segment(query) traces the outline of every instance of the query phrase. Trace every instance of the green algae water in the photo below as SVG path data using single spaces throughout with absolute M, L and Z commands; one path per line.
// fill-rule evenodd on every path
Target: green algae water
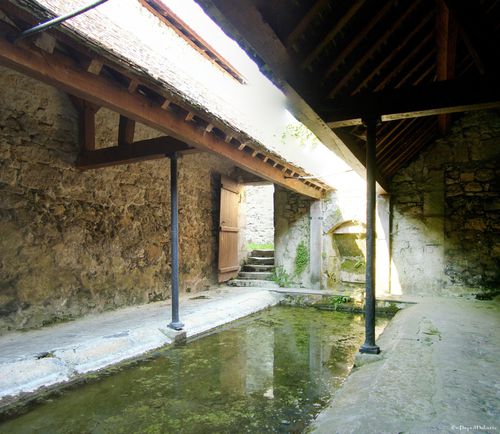
M 181 346 L 165 348 L 147 359 L 110 372 L 87 384 L 62 390 L 58 395 L 34 406 L 26 413 L 0 424 L 0 433 L 48 433 L 233 433 L 300 433 L 328 402 L 332 394 L 342 383 L 352 366 L 355 354 L 363 340 L 364 323 L 362 316 L 307 308 L 275 307 L 235 323 L 226 329 Z M 377 325 L 379 329 L 384 327 L 387 320 L 379 319 Z

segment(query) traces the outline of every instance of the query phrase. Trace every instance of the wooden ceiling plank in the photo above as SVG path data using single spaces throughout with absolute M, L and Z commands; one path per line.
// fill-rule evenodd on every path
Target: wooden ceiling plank
M 419 3 L 418 1 L 413 1 L 410 5 L 396 21 L 393 22 L 387 29 L 355 63 L 345 75 L 344 73 L 342 77 L 329 92 L 329 97 L 333 97 L 351 78 L 353 74 L 357 72 L 368 59 L 384 44 L 403 23 L 406 19 L 415 9 Z M 323 79 L 327 79 L 334 69 L 328 69 L 324 75 Z
M 392 0 L 385 2 L 384 7 L 381 8 L 377 13 L 366 25 L 362 27 L 361 31 L 357 33 L 335 58 L 335 61 L 327 67 L 327 72 L 324 76 L 328 75 L 336 69 L 345 59 L 352 51 L 368 34 L 391 8 L 392 8 L 395 0 Z
M 95 169 L 124 164 L 129 164 L 153 159 L 164 158 L 169 154 L 176 153 L 193 152 L 194 149 L 185 143 L 171 137 L 166 136 L 132 143 L 129 143 L 117 146 L 98 149 L 93 151 L 83 151 L 77 160 L 76 166 L 83 170 Z
M 351 95 L 355 94 L 362 90 L 371 80 L 375 75 L 379 74 L 381 70 L 391 62 L 401 51 L 418 32 L 428 23 L 432 16 L 429 15 L 417 25 L 395 49 L 391 50 L 390 54 L 383 59 L 376 67 L 372 69 L 369 75 L 365 77 L 363 81 L 351 92 Z M 428 34 L 420 43 L 415 50 L 418 50 L 421 44 L 431 39 L 432 35 Z
M 300 35 L 306 30 L 316 17 L 319 12 L 328 4 L 329 0 L 317 0 L 314 4 L 304 16 L 300 20 L 286 38 L 285 41 L 285 45 L 288 49 L 293 45 Z
M 325 105 L 321 115 L 333 127 L 338 127 L 344 122 L 350 122 L 354 121 L 361 123 L 362 118 L 375 117 L 380 116 L 383 121 L 466 111 L 497 107 L 500 105 L 500 83 L 493 77 L 465 78 L 436 82 L 423 85 L 409 86 L 377 92 L 367 93 L 331 100 Z
M 25 43 L 13 44 L 8 40 L 0 25 L 0 63 L 93 103 L 107 108 L 136 121 L 142 123 L 189 144 L 202 150 L 208 151 L 229 159 L 236 165 L 267 180 L 305 195 L 316 199 L 320 199 L 320 193 L 313 188 L 307 188 L 301 183 L 293 179 L 285 179 L 282 173 L 261 161 L 241 152 L 236 148 L 213 134 L 206 134 L 194 124 L 185 122 L 183 117 L 172 112 L 161 109 L 160 105 L 155 105 L 146 97 L 137 93 L 130 94 L 127 89 L 123 89 L 117 86 L 104 77 L 91 75 L 70 57 L 55 51 L 52 55 L 35 50 Z
M 337 35 L 344 27 L 356 13 L 361 7 L 364 3 L 364 0 L 355 0 L 347 11 L 319 43 L 306 57 L 301 63 L 300 67 L 305 70 L 313 61 L 323 50 L 328 44 L 332 42 Z

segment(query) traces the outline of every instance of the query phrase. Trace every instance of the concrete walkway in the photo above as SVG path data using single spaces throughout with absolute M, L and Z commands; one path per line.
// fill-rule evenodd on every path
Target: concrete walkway
M 74 321 L 37 330 L 19 333 L 13 333 L 0 337 L 0 407 L 22 392 L 32 392 L 43 386 L 48 386 L 74 379 L 82 374 L 100 369 L 123 360 L 132 358 L 172 342 L 172 332 L 166 327 L 171 319 L 171 308 L 169 303 L 160 302 L 88 316 Z M 284 295 L 261 288 L 241 288 L 222 287 L 184 296 L 180 301 L 180 313 L 188 338 L 195 336 L 278 303 Z
M 310 431 L 317 433 L 456 433 L 460 432 L 477 433 L 500 433 L 500 301 L 480 301 L 457 298 L 440 298 L 436 299 L 421 299 L 418 304 L 399 312 L 383 333 L 378 342 L 382 352 L 380 356 L 364 356 L 357 360 L 362 366 L 354 369 L 341 388 L 334 396 L 330 407 L 319 415 Z M 372 359 L 370 363 L 362 364 L 367 357 Z

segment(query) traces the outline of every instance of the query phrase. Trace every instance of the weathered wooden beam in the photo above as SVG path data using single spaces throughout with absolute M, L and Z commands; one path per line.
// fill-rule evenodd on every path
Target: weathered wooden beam
M 235 39 L 245 41 L 244 45 L 248 51 L 257 53 L 267 66 L 287 97 L 287 108 L 318 137 L 320 141 L 348 164 L 359 174 L 364 177 L 366 171 L 359 157 L 364 152 L 356 142 L 344 143 L 337 133 L 327 126 L 317 113 L 317 100 L 323 95 L 318 95 L 310 81 L 298 71 L 294 62 L 290 57 L 287 49 L 273 30 L 264 19 L 252 2 L 235 2 L 231 0 L 202 0 L 202 4 L 205 11 L 224 29 L 232 35 Z M 383 179 L 377 179 L 381 190 L 389 191 L 389 184 Z M 390 0 L 391 6 L 394 0 Z
M 139 141 L 134 143 L 98 149 L 93 151 L 83 151 L 77 160 L 76 166 L 83 170 L 95 169 L 123 164 L 127 164 L 156 159 L 163 158 L 173 153 L 187 152 L 193 152 L 194 148 L 179 140 L 166 136 L 147 140 Z
M 98 59 L 92 58 L 94 59 L 90 59 L 90 60 L 87 67 L 87 71 L 95 75 L 99 75 L 102 69 L 103 65 L 102 61 Z
M 476 79 L 460 79 L 438 82 L 417 86 L 409 86 L 378 92 L 364 93 L 349 97 L 333 99 L 325 105 L 322 116 L 332 128 L 362 124 L 361 119 L 371 116 L 381 116 L 384 121 L 458 112 L 491 108 L 500 106 L 500 85 L 494 77 L 484 77 Z
M 206 134 L 204 129 L 191 122 L 185 122 L 184 117 L 173 112 L 164 110 L 144 96 L 137 93 L 130 94 L 126 88 L 121 88 L 104 77 L 92 75 L 82 68 L 77 62 L 61 53 L 48 54 L 33 49 L 25 43 L 12 44 L 0 29 L 0 63 L 40 80 L 93 103 L 110 109 L 122 115 L 156 129 L 202 150 L 208 151 L 229 159 L 236 165 L 267 180 L 307 196 L 318 199 L 322 196 L 318 191 L 296 180 L 288 180 L 284 178 L 283 174 L 260 160 L 241 152 L 235 147 L 213 134 Z
M 124 116 L 120 115 L 119 123 L 118 136 L 118 146 L 128 145 L 133 143 L 134 139 L 135 125 L 135 121 L 128 118 Z
M 455 78 L 456 40 L 457 42 L 457 27 L 455 17 L 449 10 L 444 0 L 436 0 L 436 10 L 437 8 L 436 21 L 437 65 L 437 80 L 449 80 Z M 447 114 L 438 115 L 438 123 L 441 134 L 446 134 L 451 126 L 451 116 Z

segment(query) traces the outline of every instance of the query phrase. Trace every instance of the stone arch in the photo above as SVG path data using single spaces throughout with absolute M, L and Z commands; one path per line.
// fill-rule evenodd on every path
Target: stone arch
M 366 267 L 365 258 L 366 254 L 365 247 L 366 227 L 365 223 L 355 220 L 344 220 L 331 227 L 327 232 L 331 243 L 332 257 L 330 275 L 334 275 L 334 280 L 337 284 L 346 285 L 344 284 L 352 285 L 363 284 L 365 281 L 365 273 Z

